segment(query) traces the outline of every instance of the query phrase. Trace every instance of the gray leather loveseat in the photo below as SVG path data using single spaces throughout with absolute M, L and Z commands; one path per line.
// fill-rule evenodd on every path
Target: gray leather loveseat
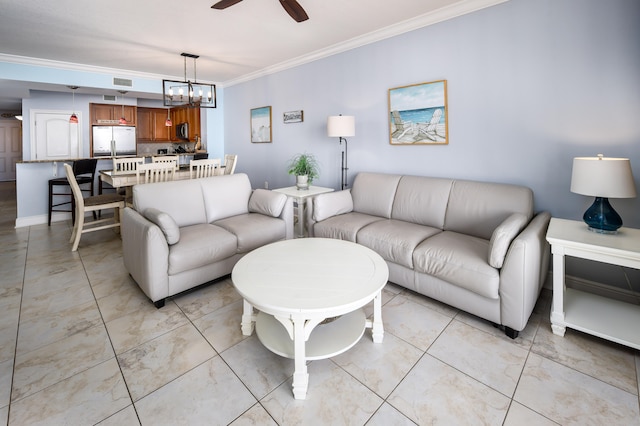
M 352 189 L 316 196 L 307 210 L 313 216 L 307 218 L 310 236 L 345 239 L 367 246 L 381 255 L 389 265 L 389 281 L 503 326 L 507 335 L 513 338 L 526 326 L 547 275 L 550 250 L 545 238 L 550 216 L 547 212 L 533 214 L 533 192 L 528 188 L 521 186 L 450 179 L 373 173 L 361 173 L 355 178 Z
M 293 238 L 293 203 L 283 194 L 260 189 L 252 190 L 247 174 L 234 174 L 198 179 L 136 185 L 133 188 L 133 208 L 125 208 L 121 220 L 121 227 L 124 264 L 129 273 L 143 291 L 157 307 L 163 306 L 166 298 L 231 273 L 234 265 L 243 256 L 255 248 L 277 241 Z

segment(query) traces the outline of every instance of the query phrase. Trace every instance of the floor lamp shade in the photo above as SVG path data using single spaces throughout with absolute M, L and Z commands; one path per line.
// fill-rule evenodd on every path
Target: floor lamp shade
M 355 120 L 354 116 L 344 116 L 340 115 L 338 116 L 332 116 L 328 117 L 327 128 L 327 132 L 329 137 L 350 137 L 355 136 Z
M 571 185 L 571 192 L 596 197 L 594 203 L 584 214 L 583 218 L 591 231 L 606 233 L 615 233 L 622 224 L 622 219 L 609 203 L 608 198 L 632 198 L 637 195 L 629 158 L 607 158 L 600 154 L 596 157 L 580 157 L 574 158 L 573 163 Z

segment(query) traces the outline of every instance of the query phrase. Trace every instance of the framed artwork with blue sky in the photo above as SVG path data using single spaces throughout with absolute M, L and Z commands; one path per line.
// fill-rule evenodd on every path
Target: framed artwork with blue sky
M 272 129 L 271 106 L 264 106 L 266 107 L 255 108 L 250 110 L 251 136 L 251 143 L 270 143 L 272 140 Z
M 420 144 L 431 145 L 448 145 L 448 120 L 447 97 L 447 84 L 445 80 L 411 85 L 389 89 L 388 99 L 389 103 L 390 145 L 416 145 Z

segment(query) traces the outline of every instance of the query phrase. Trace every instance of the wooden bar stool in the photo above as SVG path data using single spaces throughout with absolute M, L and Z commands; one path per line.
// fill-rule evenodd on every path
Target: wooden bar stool
M 72 221 L 75 222 L 75 202 L 68 179 L 65 177 L 51 179 L 48 181 L 49 189 L 49 198 L 48 225 L 51 226 L 52 213 L 56 211 L 72 213 Z M 74 161 L 72 168 L 78 184 L 83 185 L 89 184 L 88 188 L 81 188 L 81 192 L 89 192 L 89 195 L 93 195 L 94 189 L 94 182 L 97 159 L 85 159 Z M 54 204 L 54 197 L 64 197 L 65 201 L 58 202 Z M 66 205 L 70 205 L 70 209 L 64 208 L 55 208 Z M 62 187 L 69 188 L 68 192 L 62 192 Z

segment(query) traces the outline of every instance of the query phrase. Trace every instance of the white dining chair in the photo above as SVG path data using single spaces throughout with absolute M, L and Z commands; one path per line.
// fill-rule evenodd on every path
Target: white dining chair
M 237 162 L 237 155 L 226 154 L 225 157 L 224 170 L 224 174 L 227 175 L 234 174 L 235 169 Z
M 174 166 L 175 170 L 179 170 L 179 156 L 175 155 L 176 156 L 152 156 L 152 163 L 172 163 Z
M 175 166 L 170 162 L 159 162 L 157 163 L 148 163 L 139 165 L 136 170 L 136 180 L 137 184 L 146 183 L 152 183 L 170 181 L 174 180 L 175 174 Z
M 68 164 L 64 164 L 65 169 L 75 202 L 75 219 L 71 237 L 69 241 L 72 245 L 72 251 L 77 251 L 80 239 L 83 233 L 101 230 L 111 228 L 120 228 L 120 210 L 124 208 L 125 204 L 123 196 L 116 193 L 102 194 L 94 196 L 84 197 L 80 188 L 75 178 L 72 167 Z M 88 211 L 94 213 L 101 210 L 114 208 L 114 216 L 112 217 L 85 222 L 85 215 Z
M 146 160 L 144 157 L 136 157 L 132 158 L 128 157 L 126 158 L 113 158 L 112 162 L 113 168 L 112 174 L 115 175 L 122 174 L 135 173 L 136 169 L 139 164 L 144 164 Z
M 218 175 L 221 165 L 221 159 L 203 159 L 199 160 L 190 160 L 190 179 L 209 177 Z

